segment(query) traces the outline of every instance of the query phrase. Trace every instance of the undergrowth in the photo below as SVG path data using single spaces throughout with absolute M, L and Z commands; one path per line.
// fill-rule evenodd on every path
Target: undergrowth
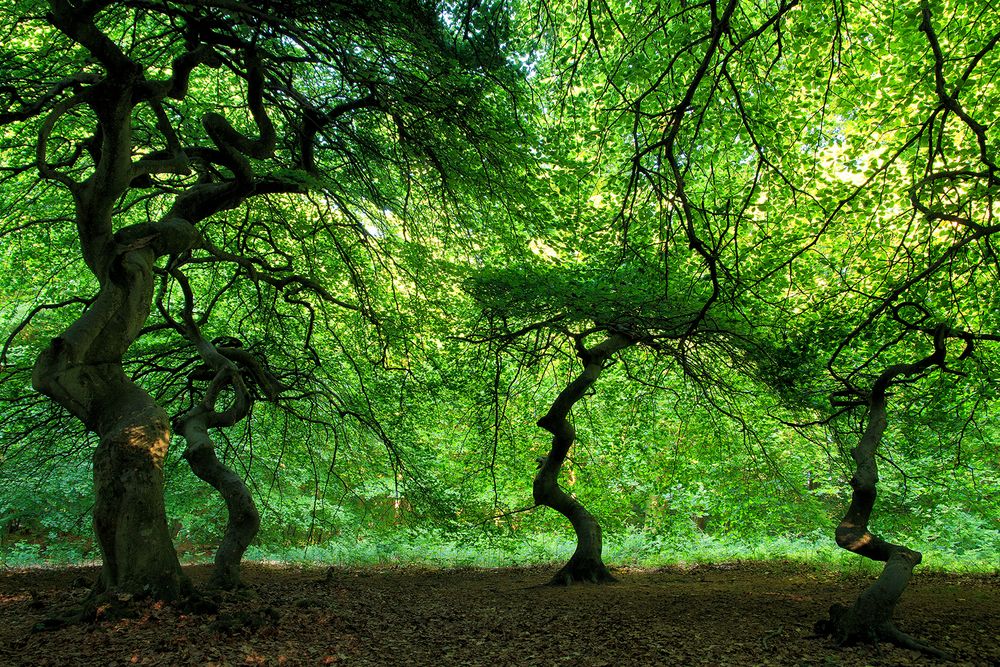
M 574 550 L 572 535 L 451 535 L 435 530 L 408 530 L 374 536 L 346 535 L 309 546 L 252 545 L 246 554 L 246 560 L 341 566 L 380 566 L 480 567 L 489 568 L 527 566 L 564 562 Z M 764 562 L 781 561 L 845 571 L 879 571 L 882 565 L 863 559 L 836 547 L 831 537 L 819 531 L 801 536 L 782 536 L 768 539 L 748 540 L 693 531 L 683 535 L 657 535 L 645 530 L 605 536 L 604 558 L 610 566 L 651 568 L 669 566 L 753 561 Z M 908 544 L 925 554 L 921 570 L 970 573 L 1000 573 L 996 555 L 1000 550 L 1000 531 L 986 531 L 976 545 L 965 544 L 957 549 L 927 540 Z M 60 566 L 79 564 L 97 559 L 99 554 L 84 551 L 70 544 L 42 546 L 30 543 L 5 544 L 0 551 L 0 563 L 3 567 Z M 184 563 L 210 562 L 213 551 L 207 547 L 180 553 Z

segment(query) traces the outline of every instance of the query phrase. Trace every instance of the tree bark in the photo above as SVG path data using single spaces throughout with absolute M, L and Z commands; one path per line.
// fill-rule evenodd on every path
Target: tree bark
M 935 334 L 935 352 L 915 363 L 894 365 L 886 369 L 873 384 L 869 401 L 869 420 L 864 434 L 851 453 L 856 465 L 856 470 L 850 481 L 853 491 L 851 504 L 836 531 L 836 541 L 840 547 L 870 559 L 886 563 L 882 573 L 868 589 L 861 593 L 851 608 L 835 604 L 830 610 L 830 619 L 818 622 L 816 627 L 818 634 L 831 634 L 840 645 L 847 645 L 862 642 L 884 641 L 939 657 L 947 657 L 944 653 L 919 641 L 897 629 L 892 621 L 893 612 L 912 575 L 912 571 L 922 560 L 921 554 L 904 546 L 889 542 L 870 532 L 868 526 L 877 496 L 878 477 L 876 451 L 887 425 L 886 392 L 896 378 L 918 374 L 933 366 L 944 366 L 946 329 L 942 326 Z
M 178 267 L 169 270 L 185 297 L 180 323 L 168 314 L 164 305 L 159 304 L 163 317 L 192 343 L 213 376 L 199 404 L 175 419 L 177 431 L 187 440 L 187 447 L 183 455 L 196 475 L 216 489 L 226 503 L 228 517 L 227 526 L 215 558 L 215 568 L 210 584 L 215 587 L 230 590 L 240 585 L 240 566 L 243 555 L 259 530 L 260 517 L 250 492 L 240 477 L 218 459 L 208 428 L 232 427 L 248 415 L 253 400 L 240 372 L 244 368 L 253 376 L 266 396 L 273 400 L 281 390 L 280 385 L 250 353 L 240 347 L 220 348 L 205 339 L 194 316 L 194 295 L 188 278 Z M 232 389 L 234 396 L 231 406 L 220 412 L 215 408 L 222 390 L 227 387 Z
M 104 563 L 94 592 L 113 591 L 170 600 L 187 593 L 189 586 L 182 572 L 169 536 L 163 499 L 163 464 L 171 434 L 167 414 L 144 390 L 129 379 L 122 368 L 122 357 L 148 316 L 151 299 L 153 252 L 147 248 L 121 253 L 112 264 L 93 305 L 38 356 L 33 373 L 33 385 L 75 415 L 101 439 L 93 455 L 95 492 L 94 524 Z
M 237 588 L 240 583 L 240 566 L 243 555 L 259 530 L 260 517 L 249 489 L 238 475 L 218 459 L 215 448 L 208 431 L 213 413 L 200 406 L 177 419 L 178 431 L 189 443 L 183 455 L 196 475 L 216 489 L 225 501 L 228 514 L 228 520 L 225 532 L 215 557 L 215 569 L 209 584 L 214 587 L 229 590 Z
M 567 454 L 575 439 L 575 429 L 568 417 L 573 407 L 596 381 L 612 356 L 617 352 L 632 345 L 634 341 L 620 334 L 612 334 L 604 341 L 587 350 L 583 345 L 581 337 L 577 339 L 577 352 L 584 366 L 583 371 L 559 394 L 546 414 L 536 424 L 552 434 L 552 444 L 548 456 L 541 460 L 533 485 L 533 497 L 536 504 L 549 507 L 556 510 L 570 521 L 576 534 L 577 546 L 571 558 L 549 582 L 553 585 L 566 585 L 576 582 L 602 583 L 615 581 L 602 559 L 602 530 L 596 518 L 574 497 L 563 490 L 558 483 L 558 476 Z

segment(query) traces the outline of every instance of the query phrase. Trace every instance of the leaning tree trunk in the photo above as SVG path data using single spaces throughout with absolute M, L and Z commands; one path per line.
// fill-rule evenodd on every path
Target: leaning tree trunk
M 893 612 L 912 575 L 913 569 L 921 562 L 922 556 L 919 552 L 887 541 L 869 531 L 868 525 L 877 496 L 878 474 L 876 460 L 876 451 L 887 425 L 886 394 L 888 388 L 897 377 L 913 375 L 945 363 L 944 330 L 940 328 L 935 338 L 935 353 L 915 363 L 891 366 L 880 375 L 873 385 L 869 402 L 869 418 L 867 427 L 859 443 L 851 452 L 857 468 L 850 482 L 853 490 L 851 503 L 836 531 L 836 541 L 840 547 L 870 559 L 886 563 L 882 573 L 868 589 L 861 593 L 851 608 L 837 604 L 830 608 L 830 619 L 816 623 L 819 634 L 830 634 L 841 646 L 855 643 L 884 641 L 939 657 L 945 657 L 944 653 L 919 641 L 897 629 L 892 621 Z
M 215 568 L 210 582 L 212 586 L 228 590 L 236 589 L 240 583 L 240 566 L 243 555 L 259 530 L 260 517 L 249 489 L 238 475 L 218 459 L 209 429 L 233 426 L 249 414 L 252 398 L 241 374 L 241 368 L 250 373 L 267 397 L 275 399 L 281 385 L 246 350 L 238 348 L 220 348 L 205 339 L 194 317 L 194 298 L 188 278 L 179 268 L 169 271 L 182 290 L 185 304 L 180 322 L 175 321 L 161 304 L 161 314 L 193 344 L 213 377 L 201 402 L 175 420 L 177 431 L 187 440 L 187 447 L 183 455 L 196 475 L 216 489 L 225 502 L 228 515 L 227 526 L 215 558 Z M 235 398 L 229 408 L 220 412 L 215 408 L 220 394 L 228 386 Z
M 104 563 L 94 592 L 113 591 L 173 600 L 187 591 L 188 584 L 181 571 L 169 534 L 163 498 L 163 464 L 171 435 L 167 414 L 145 391 L 125 376 L 121 359 L 147 318 L 152 295 L 153 251 L 147 248 L 122 252 L 116 256 L 103 280 L 96 300 L 85 313 L 39 355 L 33 371 L 33 385 L 76 416 L 101 439 L 93 455 L 95 492 L 94 524 Z
M 214 587 L 229 590 L 237 588 L 240 583 L 240 566 L 243 555 L 257 533 L 260 525 L 260 517 L 249 489 L 238 475 L 218 459 L 214 445 L 208 431 L 213 413 L 200 406 L 177 419 L 178 431 L 188 443 L 183 455 L 196 475 L 216 489 L 225 501 L 228 515 L 226 530 L 215 557 L 215 568 L 210 583 Z
M 631 345 L 635 342 L 621 334 L 614 334 L 589 350 L 583 347 L 582 338 L 577 338 L 577 353 L 584 365 L 584 370 L 559 394 L 546 414 L 536 424 L 551 433 L 553 437 L 549 454 L 541 462 L 533 484 L 534 503 L 555 509 L 572 523 L 577 539 L 577 546 L 571 558 L 556 574 L 550 582 L 554 585 L 566 585 L 576 582 L 610 582 L 615 580 L 602 560 L 602 534 L 600 524 L 581 502 L 558 486 L 558 476 L 562 465 L 575 439 L 575 428 L 569 420 L 569 412 L 599 377 L 609 359 L 618 351 Z

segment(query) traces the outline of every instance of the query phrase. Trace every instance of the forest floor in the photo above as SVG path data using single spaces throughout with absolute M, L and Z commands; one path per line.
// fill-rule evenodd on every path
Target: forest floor
M 556 568 L 467 569 L 385 568 L 324 568 L 250 563 L 245 566 L 246 590 L 225 597 L 218 614 L 197 614 L 158 604 L 132 602 L 132 617 L 33 633 L 34 625 L 81 602 L 96 568 L 28 569 L 0 571 L 0 665 L 404 665 L 408 666 L 499 665 L 641 666 L 646 665 L 901 665 L 934 663 L 931 659 L 892 646 L 836 648 L 829 639 L 812 637 L 812 626 L 834 602 L 850 603 L 871 577 L 781 563 L 752 563 L 653 570 L 617 569 L 618 583 L 557 588 L 541 586 Z M 961 665 L 1000 665 L 1000 576 L 921 573 L 914 578 L 895 614 L 900 628 L 951 653 Z M 207 567 L 184 568 L 197 584 L 206 581 Z

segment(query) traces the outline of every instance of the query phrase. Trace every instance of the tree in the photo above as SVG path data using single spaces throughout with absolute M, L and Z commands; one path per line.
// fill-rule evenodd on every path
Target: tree
M 933 351 L 915 361 L 894 364 L 881 371 L 869 389 L 854 396 L 842 391 L 837 400 L 840 405 L 864 404 L 867 409 L 867 424 L 858 445 L 850 451 L 857 468 L 850 481 L 853 492 L 851 503 L 836 531 L 836 543 L 843 548 L 870 559 L 886 563 L 882 574 L 868 589 L 861 593 L 851 608 L 837 604 L 830 609 L 830 620 L 817 622 L 817 632 L 834 636 L 841 645 L 862 641 L 885 641 L 940 657 L 947 657 L 944 653 L 898 630 L 892 622 L 892 614 L 911 577 L 913 569 L 923 560 L 921 553 L 902 545 L 892 543 L 871 532 L 869 522 L 876 502 L 878 478 L 877 451 L 888 423 L 887 398 L 889 390 L 895 385 L 912 381 L 934 370 L 962 374 L 948 365 L 948 342 L 955 340 L 964 342 L 964 348 L 956 361 L 964 361 L 972 355 L 977 339 L 997 340 L 996 336 L 978 336 L 939 325 L 931 329 L 907 322 L 909 331 L 932 337 Z
M 946 28 L 953 52 L 946 54 L 935 25 L 943 25 L 931 3 L 922 1 L 919 12 L 887 27 L 900 43 L 895 55 L 907 67 L 922 61 L 920 86 L 911 94 L 910 124 L 899 123 L 898 146 L 875 172 L 884 172 L 891 187 L 872 188 L 868 178 L 849 201 L 872 208 L 881 218 L 886 207 L 895 212 L 888 225 L 892 240 L 858 239 L 862 258 L 880 247 L 885 254 L 884 270 L 845 279 L 861 314 L 845 330 L 829 354 L 826 368 L 841 387 L 833 394 L 833 404 L 841 413 L 863 405 L 867 410 L 866 423 L 857 446 L 850 451 L 856 465 L 851 503 L 835 534 L 838 546 L 886 564 L 881 577 L 848 608 L 838 605 L 816 627 L 834 636 L 840 643 L 888 641 L 941 657 L 942 652 L 899 631 L 891 621 L 893 610 L 922 556 L 919 552 L 884 540 L 869 531 L 868 524 L 875 503 L 877 481 L 876 452 L 886 427 L 889 389 L 909 385 L 933 370 L 968 379 L 983 388 L 995 382 L 989 349 L 974 354 L 977 342 L 997 340 L 993 305 L 996 299 L 994 238 L 998 230 L 991 211 L 998 184 L 992 146 L 983 118 L 994 118 L 998 110 L 991 104 L 969 99 L 971 90 L 988 89 L 996 66 L 990 60 L 1000 34 L 958 35 Z M 979 399 L 968 401 L 954 385 L 937 387 L 937 391 L 955 394 L 950 409 L 969 424 L 984 407 Z M 912 400 L 913 409 L 898 407 L 912 422 L 931 400 L 918 394 Z M 906 346 L 914 334 L 934 341 L 931 354 Z M 963 341 L 964 349 L 952 363 L 948 358 L 948 341 Z M 943 437 L 961 449 L 965 426 Z M 965 17 L 974 23 L 985 15 L 974 11 Z M 873 200 L 885 194 L 890 200 L 884 204 Z M 951 367 L 956 361 L 973 371 Z
M 656 273 L 639 255 L 613 266 L 600 266 L 598 258 L 588 254 L 583 266 L 567 260 L 553 266 L 524 266 L 508 271 L 481 271 L 467 287 L 482 306 L 481 329 L 471 339 L 515 358 L 524 367 L 550 353 L 567 357 L 574 368 L 577 361 L 583 369 L 572 373 L 537 424 L 553 436 L 548 454 L 540 458 L 533 484 L 534 505 L 550 507 L 564 516 L 573 526 L 578 546 L 568 562 L 554 576 L 551 583 L 561 585 L 577 582 L 605 582 L 614 580 L 602 559 L 602 530 L 599 522 L 584 504 L 561 487 L 557 479 L 577 436 L 570 412 L 595 386 L 605 369 L 614 364 L 626 350 L 637 348 L 673 367 L 721 410 L 723 405 L 712 398 L 730 388 L 727 376 L 739 373 L 755 376 L 757 364 L 764 365 L 770 352 L 744 335 L 739 316 L 720 304 L 706 312 L 697 296 L 701 280 L 687 276 L 681 266 L 672 267 L 675 293 L 669 298 L 663 295 Z M 561 348 L 560 340 L 572 341 L 572 352 Z
M 569 340 L 584 371 L 568 381 L 538 425 L 553 434 L 552 448 L 540 465 L 533 485 L 535 503 L 557 509 L 571 521 L 577 534 L 577 551 L 553 582 L 609 580 L 610 576 L 601 559 L 601 530 L 590 513 L 558 486 L 557 475 L 575 438 L 569 412 L 622 350 L 636 346 L 673 361 L 685 376 L 709 394 L 726 385 L 725 373 L 750 372 L 769 355 L 768 346 L 754 338 L 754 300 L 774 273 L 747 269 L 741 261 L 742 221 L 751 216 L 764 174 L 779 171 L 752 143 L 733 145 L 731 135 L 745 128 L 752 134 L 758 121 L 740 105 L 742 80 L 755 93 L 754 76 L 764 68 L 762 57 L 780 52 L 783 19 L 798 3 L 769 3 L 738 14 L 736 1 L 691 5 L 655 2 L 639 8 L 613 3 L 543 3 L 550 33 L 539 68 L 544 107 L 558 112 L 542 130 L 543 144 L 536 150 L 543 165 L 538 198 L 543 202 L 525 226 L 525 244 L 533 250 L 515 276 L 479 272 L 475 294 L 486 314 L 479 338 L 506 347 L 519 337 L 537 336 L 532 356 L 540 356 L 539 330 L 555 331 Z M 735 99 L 721 99 L 720 88 L 733 91 Z M 601 341 L 588 346 L 588 336 Z
M 48 7 L 26 0 L 5 13 L 1 126 L 9 131 L 4 143 L 5 187 L 30 193 L 41 175 L 45 195 L 29 210 L 4 217 L 2 233 L 8 237 L 36 233 L 49 222 L 38 208 L 58 211 L 57 222 L 75 227 L 77 248 L 60 249 L 83 259 L 94 294 L 36 306 L 27 316 L 83 302 L 85 310 L 37 355 L 31 381 L 100 438 L 94 454 L 94 524 L 104 561 L 97 589 L 174 599 L 188 590 L 170 540 L 163 505 L 162 466 L 169 442 L 171 416 L 135 378 L 156 373 L 180 384 L 189 404 L 172 419 L 187 442 L 186 457 L 198 475 L 217 488 L 229 507 L 229 527 L 217 557 L 216 584 L 234 586 L 240 557 L 256 531 L 258 516 L 244 482 L 216 458 L 210 430 L 230 426 L 247 416 L 255 400 L 279 400 L 310 372 L 302 365 L 316 360 L 315 323 L 341 310 L 377 320 L 374 301 L 359 267 L 374 238 L 399 232 L 422 216 L 410 209 L 484 194 L 492 186 L 483 172 L 517 162 L 510 152 L 516 132 L 510 111 L 517 108 L 517 73 L 498 55 L 504 39 L 503 13 L 476 2 L 467 8 L 406 0 L 373 7 L 365 4 L 283 3 L 279 13 L 266 3 L 83 2 L 52 0 Z M 243 341 L 241 328 L 224 336 L 225 326 L 210 315 L 239 299 L 236 290 L 256 294 L 245 308 L 263 322 L 297 316 L 299 341 L 277 339 L 267 346 Z M 146 369 L 129 375 L 124 360 L 139 339 L 157 342 L 159 351 L 146 349 Z M 184 344 L 198 356 L 177 361 Z M 265 358 L 267 351 L 286 357 L 282 364 Z
M 612 334 L 596 345 L 586 349 L 583 336 L 576 336 L 577 354 L 584 366 L 583 371 L 561 391 L 546 414 L 538 421 L 538 425 L 552 434 L 553 438 L 549 454 L 540 459 L 538 472 L 533 483 L 533 496 L 536 504 L 550 507 L 562 514 L 571 522 L 577 537 L 577 547 L 570 559 L 552 579 L 552 583 L 565 584 L 581 581 L 600 583 L 614 580 L 602 559 L 602 527 L 578 500 L 561 489 L 556 479 L 575 438 L 575 428 L 568 418 L 570 411 L 596 381 L 605 367 L 616 353 L 634 344 L 626 334 Z

